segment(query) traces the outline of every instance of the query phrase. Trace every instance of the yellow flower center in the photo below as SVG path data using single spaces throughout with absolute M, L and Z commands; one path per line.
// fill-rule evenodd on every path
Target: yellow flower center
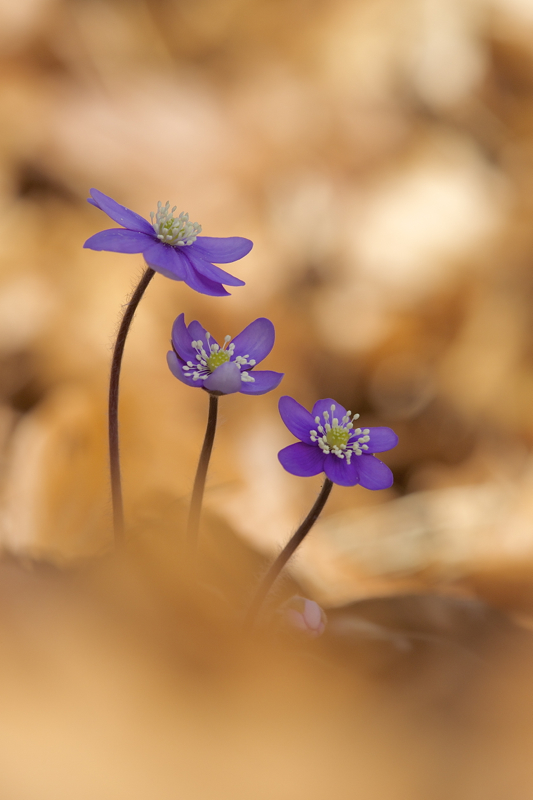
M 217 351 L 212 353 L 206 360 L 207 365 L 211 373 L 212 372 L 221 365 L 230 361 L 230 352 L 221 349 Z
M 339 420 L 335 415 L 336 405 L 332 404 L 329 410 L 322 411 L 323 424 L 319 415 L 315 417 L 316 429 L 310 431 L 311 442 L 316 443 L 325 455 L 333 454 L 340 459 L 345 459 L 349 465 L 352 455 L 360 456 L 369 449 L 367 442 L 370 441 L 370 429 L 354 428 L 353 422 L 358 418 L 360 414 L 352 415 L 350 410 L 342 417 L 340 425 Z
M 326 441 L 331 448 L 335 447 L 339 447 L 340 449 L 347 444 L 349 438 L 352 431 L 340 426 L 334 426 L 326 434 Z

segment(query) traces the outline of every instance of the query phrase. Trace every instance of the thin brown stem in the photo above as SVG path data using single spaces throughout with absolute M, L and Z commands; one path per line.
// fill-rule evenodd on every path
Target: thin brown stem
M 187 546 L 189 557 L 193 560 L 197 549 L 199 525 L 207 472 L 214 441 L 216 429 L 218 408 L 218 395 L 210 393 L 208 419 L 204 441 L 199 460 L 193 488 L 187 527 Z
M 262 605 L 274 583 L 290 558 L 294 553 L 317 520 L 327 501 L 333 485 L 327 477 L 313 506 L 305 519 L 271 566 L 260 584 L 246 616 L 244 626 L 246 630 L 251 630 L 261 609 Z
M 124 538 L 124 518 L 120 463 L 119 444 L 118 410 L 119 402 L 119 384 L 122 360 L 126 339 L 137 307 L 148 285 L 155 273 L 153 269 L 147 267 L 124 310 L 114 347 L 111 366 L 109 389 L 108 417 L 109 427 L 109 447 L 110 469 L 113 516 L 115 544 L 122 542 Z

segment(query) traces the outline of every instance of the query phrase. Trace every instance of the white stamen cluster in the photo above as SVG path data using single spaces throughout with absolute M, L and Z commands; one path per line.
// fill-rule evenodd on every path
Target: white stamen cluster
M 176 217 L 173 216 L 177 208 L 175 205 L 171 210 L 169 201 L 163 206 L 162 202 L 158 200 L 157 212 L 150 212 L 151 223 L 158 239 L 163 243 L 175 246 L 187 246 L 193 244 L 202 229 L 201 225 L 190 222 L 188 213 L 182 212 Z
M 323 411 L 323 425 L 320 416 L 314 417 L 318 429 L 310 431 L 311 442 L 316 442 L 321 450 L 326 454 L 332 454 L 341 459 L 345 458 L 349 465 L 352 455 L 360 456 L 368 447 L 370 429 L 354 428 L 353 422 L 359 418 L 360 414 L 351 415 L 351 411 L 347 412 L 339 425 L 339 420 L 334 416 L 336 405 L 330 405 L 331 417 L 328 411 Z M 355 440 L 349 441 L 353 436 L 358 436 Z
M 197 351 L 196 364 L 189 360 L 182 368 L 186 376 L 193 379 L 194 381 L 207 379 L 217 367 L 224 363 L 231 361 L 235 348 L 229 335 L 225 336 L 224 343 L 221 348 L 217 343 L 210 343 L 211 336 L 207 331 L 206 338 L 207 353 L 202 340 L 196 340 L 191 342 L 192 347 Z M 246 370 L 242 371 L 245 365 L 249 368 L 253 367 L 256 363 L 255 359 L 250 359 L 248 355 L 235 357 L 233 361 L 238 364 L 241 370 L 241 382 L 255 382 L 255 378 L 249 374 Z

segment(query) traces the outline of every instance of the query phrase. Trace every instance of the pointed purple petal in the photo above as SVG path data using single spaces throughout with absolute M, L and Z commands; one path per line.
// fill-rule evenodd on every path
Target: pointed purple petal
M 191 361 L 196 364 L 196 357 L 197 353 L 192 346 L 191 343 L 194 338 L 190 334 L 184 320 L 184 315 L 182 312 L 176 319 L 173 325 L 172 332 L 172 343 L 174 348 L 178 354 L 185 362 Z
M 302 477 L 310 477 L 318 474 L 323 471 L 325 457 L 322 451 L 316 446 L 312 446 L 299 442 L 282 449 L 278 454 L 278 459 L 285 470 L 294 475 Z
M 191 338 L 191 341 L 196 340 L 202 340 L 204 347 L 208 353 L 209 349 L 207 346 L 207 332 L 203 326 L 197 320 L 193 320 L 188 327 L 188 332 Z M 216 343 L 216 340 L 210 335 L 210 343 Z
M 167 354 L 167 363 L 172 374 L 180 381 L 189 386 L 201 388 L 203 382 L 199 380 L 195 381 L 191 378 L 187 378 L 182 368 L 183 364 L 173 351 L 169 351 Z
M 152 241 L 152 245 L 144 252 L 144 258 L 147 264 L 159 273 L 173 280 L 181 281 L 185 280 L 186 271 L 183 260 L 179 256 L 172 247 L 163 244 L 157 241 Z
M 364 454 L 355 458 L 359 473 L 359 483 L 365 488 L 372 490 L 377 490 L 389 488 L 393 483 L 393 475 L 390 469 L 382 462 L 373 456 Z
M 245 282 L 237 278 L 206 260 L 194 251 L 195 243 L 187 247 L 186 254 L 193 268 L 204 277 L 210 280 L 232 286 L 244 286 Z
M 258 318 L 248 326 L 231 341 L 234 345 L 234 357 L 246 355 L 253 359 L 259 364 L 270 352 L 274 344 L 275 336 L 275 331 L 274 326 L 271 321 L 266 318 Z
M 254 378 L 254 382 L 248 382 L 242 381 L 240 389 L 241 393 L 251 395 L 262 395 L 276 388 L 283 378 L 284 374 L 271 371 L 254 371 L 249 374 Z
M 398 437 L 394 431 L 387 427 L 374 427 L 369 429 L 370 431 L 370 441 L 367 443 L 368 449 L 366 453 L 384 452 L 394 448 L 398 443 Z
M 133 231 L 141 232 L 154 236 L 154 230 L 150 223 L 138 214 L 119 204 L 114 200 L 94 188 L 90 190 L 92 203 L 116 222 L 124 227 Z
M 106 251 L 132 254 L 137 253 L 142 253 L 150 247 L 153 243 L 153 238 L 144 233 L 117 228 L 102 231 L 90 237 L 83 245 L 84 248 L 99 251 Z
M 240 391 L 241 387 L 241 374 L 239 366 L 233 362 L 226 362 L 215 369 L 213 372 L 203 383 L 204 388 L 211 392 L 218 392 L 222 394 L 230 394 Z
M 332 454 L 326 455 L 324 470 L 326 475 L 333 483 L 344 486 L 353 486 L 359 483 L 359 472 L 353 456 L 349 465 L 345 458 L 341 459 Z
M 346 409 L 334 400 L 330 398 L 319 400 L 315 403 L 311 413 L 314 420 L 316 416 L 319 416 L 321 424 L 324 424 L 323 412 L 327 411 L 330 417 L 330 419 L 334 417 L 338 419 L 339 423 L 346 414 Z M 332 414 L 331 409 L 332 404 L 335 406 L 335 410 Z
M 185 248 L 180 248 L 180 255 L 182 257 L 185 275 L 183 279 L 188 286 L 199 293 L 211 296 L 229 296 L 229 294 L 220 283 L 211 280 L 198 273 L 189 260 L 186 254 L 181 252 Z
M 310 430 L 316 430 L 316 425 L 313 418 L 309 412 L 292 398 L 288 396 L 282 396 L 279 401 L 278 407 L 282 420 L 291 433 L 303 442 L 311 444 Z
M 249 253 L 254 244 L 248 239 L 240 237 L 230 237 L 224 238 L 199 236 L 192 245 L 203 258 L 211 262 L 222 263 L 228 263 L 236 261 L 242 258 Z

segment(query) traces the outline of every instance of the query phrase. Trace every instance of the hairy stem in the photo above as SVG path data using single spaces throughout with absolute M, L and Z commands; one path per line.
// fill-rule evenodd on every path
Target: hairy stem
M 214 441 L 216 429 L 218 408 L 218 396 L 210 393 L 208 419 L 204 441 L 199 460 L 194 483 L 187 526 L 187 547 L 190 558 L 194 558 L 197 549 L 199 525 L 207 472 Z
M 109 447 L 110 469 L 113 516 L 115 544 L 122 542 L 124 537 L 124 517 L 119 450 L 118 408 L 119 402 L 119 384 L 122 360 L 126 339 L 137 307 L 148 285 L 155 273 L 153 269 L 147 267 L 124 310 L 114 347 L 111 366 L 109 389 L 108 415 L 109 429 Z
M 317 520 L 326 503 L 333 485 L 327 477 L 314 504 L 305 519 L 271 566 L 260 584 L 246 616 L 244 626 L 246 630 L 251 630 L 261 609 L 262 605 L 274 583 L 290 558 L 294 553 Z

